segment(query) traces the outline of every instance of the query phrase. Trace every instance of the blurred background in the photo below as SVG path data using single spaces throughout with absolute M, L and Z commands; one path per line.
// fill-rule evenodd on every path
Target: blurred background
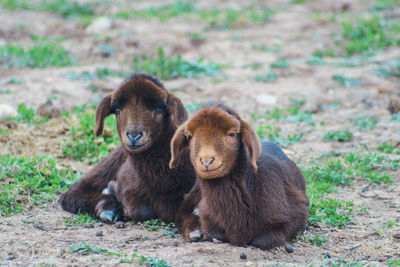
M 276 142 L 301 166 L 308 183 L 308 194 L 311 199 L 309 232 L 300 240 L 292 263 L 302 265 L 328 260 L 329 264 L 376 262 L 380 264 L 399 265 L 400 197 L 398 164 L 400 135 L 400 0 L 331 0 L 197 1 L 177 0 L 159 1 L 97 0 L 0 0 L 0 167 L 0 199 L 4 200 L 0 215 L 10 217 L 37 206 L 37 199 L 50 200 L 67 187 L 70 182 L 81 177 L 97 162 L 119 144 L 114 118 L 109 117 L 104 135 L 98 139 L 93 136 L 94 112 L 99 101 L 118 87 L 121 82 L 135 72 L 147 72 L 159 78 L 167 88 L 181 98 L 190 113 L 207 101 L 218 101 L 233 107 L 252 125 L 261 139 Z M 212 247 L 221 253 L 217 256 L 190 254 L 196 264 L 208 259 L 219 265 L 237 260 L 228 247 Z M 6 189 L 2 181 L 16 177 L 32 177 L 32 169 L 40 179 L 52 182 L 42 188 L 40 182 L 29 186 L 17 182 Z M 149 254 L 163 257 L 178 265 L 183 262 L 156 249 Z M 267 261 L 261 252 L 246 252 L 257 262 Z M 282 262 L 284 255 L 267 254 L 270 261 Z M 37 255 L 38 264 L 48 256 L 50 252 Z M 188 248 L 179 246 L 177 254 L 184 255 Z M 150 245 L 144 244 L 141 250 L 148 253 Z M 158 239 L 168 248 L 171 241 Z M 50 211 L 62 214 L 54 204 Z M 79 258 L 80 263 L 87 263 L 87 258 Z M 9 245 L 11 251 L 18 245 Z M 97 240 L 97 246 L 105 245 Z

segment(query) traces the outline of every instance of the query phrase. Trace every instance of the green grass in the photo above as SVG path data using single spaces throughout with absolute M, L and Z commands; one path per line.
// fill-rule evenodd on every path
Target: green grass
M 359 117 L 354 119 L 354 121 L 357 125 L 359 129 L 363 131 L 367 131 L 373 129 L 378 122 L 378 119 L 372 116 L 367 115 L 365 116 Z
M 120 143 L 116 127 L 116 121 L 114 116 L 110 116 L 105 119 L 105 129 L 102 137 L 97 138 L 94 136 L 95 122 L 95 107 L 81 106 L 83 107 L 76 107 L 70 116 L 77 116 L 78 122 L 76 123 L 72 123 L 70 133 L 72 140 L 64 139 L 64 144 L 62 148 L 63 154 L 67 157 L 82 161 L 87 160 L 89 164 L 97 163 L 101 159 L 108 155 L 109 151 L 108 147 L 112 144 L 116 146 Z
M 352 132 L 345 130 L 340 130 L 342 131 L 329 132 L 324 135 L 324 140 L 331 140 L 335 141 L 344 142 L 350 141 L 353 135 Z
M 388 260 L 388 267 L 399 266 L 400 266 L 400 258 L 395 259 L 397 258 L 393 259 L 392 258 L 389 262 Z
M 400 1 L 398 0 L 378 0 L 375 2 L 374 9 L 374 10 L 378 10 L 378 11 L 387 9 L 391 9 L 400 7 Z
M 291 105 L 286 108 L 275 108 L 272 110 L 267 110 L 262 116 L 257 116 L 253 115 L 253 119 L 263 118 L 269 120 L 276 120 L 278 121 L 283 120 L 287 122 L 294 123 L 304 122 L 309 124 L 314 125 L 315 123 L 312 117 L 312 114 L 307 110 L 302 110 L 302 106 L 305 104 L 305 100 L 299 100 L 291 99 Z
M 365 152 L 337 153 L 330 152 L 332 153 L 323 154 L 320 158 L 311 160 L 311 166 L 302 169 L 304 175 L 307 183 L 307 194 L 310 200 L 310 214 L 309 221 L 311 225 L 317 222 L 323 222 L 327 225 L 340 227 L 344 227 L 351 222 L 351 216 L 354 205 L 352 201 L 348 201 L 344 202 L 326 195 L 329 193 L 335 192 L 339 186 L 346 186 L 351 184 L 356 180 L 362 180 L 377 184 L 387 184 L 393 182 L 389 172 L 398 169 L 399 160 L 394 160 L 375 153 Z
M 331 78 L 336 82 L 339 83 L 341 86 L 346 87 L 353 87 L 358 86 L 361 84 L 361 80 L 360 79 L 348 77 L 344 75 L 338 74 L 339 75 L 335 75 Z
M 37 205 L 49 201 L 54 201 L 57 194 L 63 191 L 76 179 L 72 171 L 68 169 L 60 169 L 57 165 L 56 160 L 50 156 L 35 156 L 31 158 L 21 157 L 15 157 L 8 154 L 0 155 L 0 217 L 11 216 L 23 211 L 28 206 Z
M 127 258 L 128 254 L 124 253 L 120 253 L 108 250 L 108 249 L 96 247 L 83 242 L 78 245 L 73 245 L 67 248 L 69 253 L 76 253 L 80 255 L 89 255 L 98 254 L 106 256 L 115 257 L 121 258 L 120 263 L 137 263 L 141 265 L 144 265 L 152 267 L 173 267 L 163 260 L 155 258 L 151 258 L 140 255 L 136 253 L 131 254 L 130 258 Z
M 270 66 L 272 69 L 276 69 L 277 68 L 282 69 L 289 68 L 290 66 L 290 62 L 288 60 L 284 59 L 278 59 L 278 60 L 270 64 Z
M 149 57 L 144 55 L 140 56 L 134 56 L 133 63 L 133 67 L 135 71 L 142 72 L 146 72 L 154 75 L 162 79 L 172 79 L 181 77 L 192 78 L 200 75 L 213 76 L 221 72 L 221 66 L 210 62 L 208 62 L 202 59 L 193 61 L 189 61 L 183 60 L 181 56 L 177 55 L 174 57 L 170 57 L 166 55 L 162 47 L 159 45 L 157 56 L 153 57 Z
M 314 246 L 320 246 L 327 241 L 327 239 L 323 237 L 317 236 L 319 235 L 315 235 L 313 236 L 307 237 L 307 240 Z
M 273 12 L 270 8 L 254 5 L 250 5 L 244 8 L 236 9 L 228 8 L 203 10 L 200 15 L 202 20 L 207 23 L 207 27 L 222 29 L 240 28 L 245 26 L 254 25 L 261 25 L 267 23 L 270 19 Z
M 365 18 L 342 21 L 342 35 L 344 39 L 342 45 L 343 45 L 347 55 L 362 54 L 370 54 L 387 47 L 399 43 L 398 35 L 395 31 L 397 26 L 390 21 L 378 15 L 375 15 L 370 18 Z
M 25 123 L 29 125 L 34 124 L 32 125 L 37 125 L 45 122 L 48 121 L 48 117 L 42 117 L 36 114 L 33 108 L 27 108 L 24 103 L 19 104 L 17 111 L 18 113 L 19 114 L 15 117 L 8 117 L 5 119 L 9 121 L 12 120 L 16 121 L 20 123 Z
M 124 78 L 128 76 L 128 74 L 122 71 L 120 71 L 112 70 L 106 67 L 102 68 L 96 68 L 95 72 L 94 73 L 89 71 L 84 71 L 80 73 L 73 72 L 69 72 L 64 76 L 68 79 L 71 80 L 76 80 L 89 81 L 97 79 L 106 79 L 107 77 L 114 76 Z
M 298 133 L 289 134 L 285 136 L 281 135 L 280 131 L 276 128 L 270 125 L 260 124 L 257 129 L 256 132 L 259 137 L 261 140 L 265 140 L 279 144 L 281 146 L 286 147 L 290 145 L 298 142 L 302 140 L 303 135 Z
M 150 19 L 155 18 L 163 22 L 173 18 L 184 16 L 197 19 L 205 23 L 207 28 L 226 29 L 237 28 L 253 24 L 260 25 L 268 22 L 273 12 L 272 10 L 266 7 L 254 5 L 250 5 L 239 9 L 225 8 L 220 9 L 216 8 L 205 9 L 201 9 L 194 6 L 194 2 L 188 1 L 175 0 L 174 2 L 162 5 L 158 7 L 151 7 L 146 9 L 122 11 L 118 12 L 115 16 L 116 18 L 125 19 L 139 18 L 144 19 Z
M 258 82 L 264 82 L 273 83 L 277 81 L 278 77 L 276 74 L 270 71 L 263 74 L 259 74 L 254 77 L 254 80 Z
M 0 7 L 7 9 L 13 10 L 20 9 L 28 9 L 38 11 L 43 11 L 57 14 L 63 17 L 68 18 L 78 16 L 94 16 L 94 4 L 88 3 L 80 3 L 75 1 L 67 0 L 54 0 L 48 1 L 44 0 L 38 3 L 32 1 L 22 0 L 0 0 Z
M 172 265 L 168 264 L 168 263 L 161 259 L 153 258 L 149 258 L 142 255 L 139 255 L 135 253 L 134 252 L 131 256 L 131 258 L 125 258 L 120 260 L 120 263 L 134 263 L 136 262 L 140 264 L 140 265 L 144 265 L 152 267 L 172 267 Z
M 0 47 L 0 65 L 3 65 L 13 67 L 20 67 L 43 68 L 47 67 L 52 66 L 62 67 L 69 66 L 75 63 L 73 59 L 70 57 L 69 53 L 65 48 L 50 40 L 45 38 L 36 41 L 34 46 L 27 48 L 15 45 L 9 44 Z
M 88 214 L 84 213 L 86 214 L 78 214 L 67 217 L 64 217 L 64 225 L 69 227 L 70 226 L 78 225 L 81 226 L 85 225 L 89 223 L 93 223 L 100 222 L 100 221 L 92 217 Z
M 45 11 L 57 14 L 67 18 L 77 16 L 90 16 L 94 15 L 94 4 L 88 3 L 81 3 L 69 0 L 54 0 L 50 1 L 43 1 L 38 5 L 38 10 Z

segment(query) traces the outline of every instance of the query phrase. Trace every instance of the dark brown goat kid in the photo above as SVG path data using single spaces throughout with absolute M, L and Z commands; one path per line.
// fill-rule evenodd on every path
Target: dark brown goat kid
M 190 147 L 190 159 L 197 174 L 196 184 L 186 196 L 177 216 L 176 222 L 185 239 L 190 240 L 190 233 L 200 229 L 206 240 L 218 239 L 234 245 L 251 245 L 263 249 L 268 249 L 285 244 L 305 229 L 308 215 L 308 199 L 305 192 L 305 180 L 299 168 L 284 153 L 278 146 L 270 142 L 263 142 L 261 147 L 259 140 L 249 124 L 243 121 L 235 111 L 223 105 L 207 105 L 199 110 L 192 118 L 178 128 L 171 142 L 172 158 L 170 164 L 171 168 L 177 167 L 181 157 L 186 148 Z M 194 215 L 197 208 L 199 216 Z
M 61 196 L 59 201 L 64 209 L 73 213 L 88 213 L 95 217 L 99 217 L 104 221 L 113 222 L 125 216 L 136 221 L 140 221 L 157 218 L 167 222 L 173 221 L 177 210 L 183 199 L 184 194 L 188 192 L 194 183 L 195 175 L 193 168 L 190 164 L 180 164 L 178 168 L 174 170 L 168 169 L 168 163 L 170 159 L 170 141 L 177 127 L 187 119 L 187 112 L 179 99 L 165 89 L 163 85 L 155 78 L 146 74 L 135 74 L 124 82 L 116 91 L 102 100 L 96 112 L 96 124 L 95 135 L 99 136 L 103 130 L 104 119 L 111 114 L 116 115 L 118 133 L 122 144 L 113 151 L 93 168 L 86 176 L 75 183 Z M 187 151 L 186 158 L 189 163 L 189 155 Z M 109 189 L 102 193 L 105 188 Z

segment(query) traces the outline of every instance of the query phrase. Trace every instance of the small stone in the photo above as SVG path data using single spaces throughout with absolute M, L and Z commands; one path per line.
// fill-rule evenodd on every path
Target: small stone
M 92 223 L 87 223 L 85 226 L 85 228 L 94 228 L 94 224 Z
M 244 260 L 247 259 L 247 255 L 245 253 L 241 253 L 240 255 L 240 259 Z
M 289 253 L 293 253 L 294 251 L 294 249 L 291 245 L 287 244 L 286 243 L 285 248 L 286 252 Z
M 330 259 L 331 258 L 331 254 L 328 252 L 327 251 L 324 258 L 326 258 Z
M 99 228 L 96 232 L 96 236 L 103 236 L 103 231 L 100 229 Z
M 17 110 L 13 107 L 7 104 L 0 104 L 0 118 L 15 117 L 19 114 L 18 113 Z
M 261 103 L 259 104 L 270 105 L 275 105 L 277 102 L 277 98 L 275 96 L 267 94 L 260 94 L 257 98 L 257 102 Z
M 62 112 L 61 113 L 61 109 L 57 106 L 54 105 L 50 99 L 46 101 L 46 102 L 39 106 L 36 112 L 41 116 L 45 117 L 52 118 L 60 117 Z
M 194 242 L 198 241 L 202 238 L 202 234 L 200 230 L 194 230 L 196 231 L 192 231 L 189 235 L 189 237 L 190 241 Z
M 120 229 L 122 229 L 126 227 L 125 223 L 124 223 L 120 221 L 119 221 L 115 223 L 115 228 Z
M 213 240 L 213 243 L 222 243 L 222 241 L 216 238 L 213 238 L 212 242 Z
M 110 30 L 112 26 L 112 21 L 110 18 L 106 17 L 100 17 L 96 19 L 87 27 L 86 32 L 86 33 L 90 34 L 99 33 Z

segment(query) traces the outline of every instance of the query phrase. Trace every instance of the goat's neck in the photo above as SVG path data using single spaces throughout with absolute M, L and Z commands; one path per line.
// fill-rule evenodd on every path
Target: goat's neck
M 243 150 L 242 150 L 233 168 L 229 174 L 215 179 L 204 179 L 197 177 L 201 192 L 202 198 L 211 200 L 215 203 L 209 203 L 219 209 L 229 209 L 232 203 L 244 203 L 246 209 L 251 210 L 251 196 L 254 191 L 254 187 L 251 183 L 254 177 L 247 177 L 254 175 L 246 155 Z

